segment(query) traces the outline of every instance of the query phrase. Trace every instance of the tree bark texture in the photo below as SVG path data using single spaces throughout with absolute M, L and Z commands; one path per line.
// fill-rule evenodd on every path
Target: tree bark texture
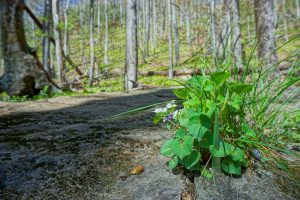
M 2 49 L 4 61 L 4 73 L 0 80 L 0 88 L 11 96 L 18 95 L 22 95 L 35 96 L 45 86 L 50 84 L 47 78 L 47 75 L 37 57 L 36 50 L 29 47 L 26 41 L 24 30 L 23 18 L 24 8 L 25 10 L 24 0 L 2 0 L 0 8 L 0 18 Z
M 126 28 L 126 56 L 125 77 L 125 88 L 126 90 L 130 90 L 136 87 L 137 87 L 137 77 L 138 55 L 138 51 L 137 30 L 137 1 L 135 0 L 128 0 L 127 3 L 127 7 Z
M 275 0 L 255 0 L 255 5 L 256 31 L 258 43 L 257 51 L 259 59 L 260 58 L 266 60 L 267 65 L 268 64 L 275 64 L 278 60 L 277 54 L 273 51 L 276 49 L 276 37 L 275 33 L 276 23 L 276 19 Z

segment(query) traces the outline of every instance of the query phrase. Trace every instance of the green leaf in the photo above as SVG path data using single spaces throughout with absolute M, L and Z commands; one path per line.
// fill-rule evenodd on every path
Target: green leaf
M 189 134 L 191 135 L 198 140 L 200 140 L 202 137 L 208 130 L 210 123 L 208 116 L 202 115 L 200 117 L 195 114 L 190 118 L 180 118 L 179 121 L 182 126 L 188 129 Z
M 169 162 L 168 160 L 168 165 L 170 169 L 173 169 L 177 167 L 178 163 L 178 157 L 176 156 L 174 156 L 173 159 L 172 158 Z
M 245 134 L 247 136 L 252 138 L 256 138 L 256 133 L 251 129 L 250 128 L 247 124 L 243 124 L 242 126 L 242 130 Z
M 179 128 L 176 132 L 176 137 L 182 138 L 187 135 L 185 129 L 183 128 Z
M 207 100 L 206 102 L 206 106 L 208 110 L 205 114 L 209 117 L 211 117 L 217 108 L 217 103 L 215 103 L 215 102 L 211 100 Z
M 174 95 L 181 99 L 187 99 L 189 97 L 189 93 L 187 89 L 183 88 L 181 89 L 174 89 L 173 91 Z
M 241 175 L 241 166 L 238 164 L 232 161 L 228 160 L 223 160 L 221 165 L 224 172 L 225 170 L 225 172 L 230 174 Z
M 234 146 L 229 143 L 223 142 L 221 140 L 220 144 L 219 149 L 215 149 L 213 145 L 210 145 L 209 148 L 210 151 L 213 156 L 216 157 L 220 158 L 225 157 L 233 153 L 235 149 Z
M 234 149 L 236 150 L 231 154 L 231 158 L 235 161 L 239 161 L 244 159 L 245 155 L 244 151 L 238 147 Z
M 235 84 L 231 84 L 229 88 L 229 90 L 236 93 L 237 94 L 245 94 L 249 93 L 252 89 L 253 86 L 250 84 L 234 83 Z
M 161 148 L 160 153 L 165 156 L 168 157 L 172 157 L 173 155 L 172 148 L 171 150 L 171 145 L 174 141 L 174 139 L 170 139 L 166 141 Z
M 179 161 L 185 168 L 190 169 L 200 161 L 201 157 L 200 153 L 198 151 L 194 150 L 193 150 L 190 155 L 186 156 L 182 159 Z
M 218 86 L 224 83 L 230 76 L 230 74 L 228 72 L 224 71 L 222 72 L 216 72 L 211 75 L 211 80 Z
M 184 157 L 190 155 L 191 152 L 193 147 L 193 137 L 189 136 L 191 135 L 187 135 L 181 139 L 176 138 L 171 144 L 171 148 L 172 152 L 180 158 L 182 159 Z

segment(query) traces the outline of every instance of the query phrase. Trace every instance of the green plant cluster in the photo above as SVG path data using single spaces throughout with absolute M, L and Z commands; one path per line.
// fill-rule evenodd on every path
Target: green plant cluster
M 183 108 L 178 110 L 168 107 L 156 110 L 156 114 L 153 121 L 157 123 L 162 120 L 167 123 L 169 128 L 175 129 L 175 135 L 164 143 L 161 149 L 161 154 L 171 158 L 167 165 L 172 169 L 176 168 L 179 165 L 190 171 L 196 170 L 202 172 L 203 176 L 212 177 L 212 174 L 203 165 L 207 166 L 210 160 L 212 160 L 213 168 L 220 169 L 229 174 L 242 175 L 242 169 L 248 166 L 250 159 L 254 158 L 263 162 L 268 159 L 260 154 L 259 147 L 264 146 L 262 137 L 257 134 L 257 130 L 261 130 L 261 127 L 255 127 L 255 117 L 257 112 L 266 113 L 273 99 L 271 97 L 267 99 L 268 105 L 265 105 L 265 99 L 261 101 L 255 101 L 258 89 L 256 84 L 249 84 L 237 79 L 232 78 L 231 73 L 224 70 L 212 73 L 208 76 L 203 75 L 193 77 L 185 83 L 181 83 L 185 88 L 173 90 L 174 94 L 182 101 Z M 260 107 L 259 111 L 252 113 L 253 103 L 255 107 Z

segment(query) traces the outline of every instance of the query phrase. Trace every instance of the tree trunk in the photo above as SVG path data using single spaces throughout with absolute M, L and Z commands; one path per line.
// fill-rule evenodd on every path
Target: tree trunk
M 36 50 L 29 47 L 26 41 L 24 30 L 23 18 L 24 4 L 24 0 L 2 0 L 0 8 L 0 18 L 2 51 L 4 60 L 4 73 L 0 80 L 0 90 L 7 92 L 10 96 L 19 95 L 24 95 L 33 96 L 39 93 L 40 90 L 45 86 L 50 84 L 48 80 L 47 75 L 37 57 Z
M 222 31 L 222 36 L 221 40 L 222 46 L 225 51 L 224 52 L 226 59 L 228 56 L 229 51 L 230 53 L 231 47 L 231 16 L 230 14 L 232 3 L 233 0 L 223 0 L 223 10 L 224 18 L 221 20 L 223 20 Z
M 98 0 L 97 7 L 97 32 L 99 40 L 99 44 L 100 42 L 100 33 L 101 19 L 101 1 Z
M 233 34 L 233 49 L 235 60 L 235 64 L 238 69 L 238 71 L 242 71 L 243 70 L 242 53 L 243 53 L 242 46 L 241 38 L 240 21 L 239 4 L 239 0 L 232 0 L 232 12 Z
M 60 81 L 61 84 L 65 84 L 67 81 L 66 82 L 65 71 L 65 65 L 64 67 L 62 52 L 63 52 L 62 48 L 61 33 L 59 26 L 60 21 L 59 18 L 59 1 L 57 0 L 52 0 L 52 6 L 53 18 L 54 34 L 55 46 L 56 56 L 56 60 L 58 67 L 58 74 Z
M 300 11 L 299 0 L 295 0 L 296 2 L 296 14 L 297 18 L 300 18 Z
M 126 90 L 130 90 L 136 87 L 137 87 L 137 74 L 138 58 L 137 27 L 137 4 L 136 0 L 128 0 L 127 3 L 127 7 L 126 28 L 126 56 L 125 77 L 125 88 Z
M 153 44 L 154 52 L 155 54 L 155 50 L 157 47 L 157 18 L 158 20 L 157 15 L 157 9 L 156 0 L 153 0 Z
M 123 27 L 123 0 L 119 0 L 120 14 L 120 22 Z
M 276 21 L 276 17 L 275 4 L 274 0 L 255 0 L 256 33 L 257 34 L 258 44 L 257 53 L 258 51 L 258 57 L 262 59 L 266 60 L 266 63 L 271 65 L 277 63 L 278 60 L 277 53 L 273 51 L 276 49 L 276 37 L 275 33 Z
M 50 27 L 52 15 L 51 14 L 51 0 L 44 0 L 45 7 L 44 10 L 44 17 L 45 19 L 43 25 L 45 35 L 43 38 L 43 65 L 48 74 L 52 77 L 54 77 L 53 76 L 50 64 Z
M 70 0 L 67 0 L 64 11 L 63 15 L 64 13 L 64 46 L 63 48 L 65 57 L 66 56 L 68 56 L 68 12 Z
M 90 0 L 90 17 L 89 21 L 90 27 L 90 65 L 89 80 L 89 84 L 92 85 L 93 83 L 95 67 L 95 60 L 94 43 L 94 0 Z
M 145 6 L 144 4 L 145 10 L 144 17 L 145 21 L 144 26 L 145 26 L 144 31 L 144 53 L 147 57 L 149 54 L 149 47 L 150 25 L 150 0 L 145 0 Z
M 282 10 L 283 16 L 282 14 L 284 26 L 284 31 L 285 35 L 284 33 L 284 38 L 287 43 L 288 40 L 288 26 L 287 21 L 286 17 L 287 18 L 286 14 L 286 10 L 285 8 L 286 4 L 285 0 L 282 0 Z
M 109 41 L 108 34 L 108 0 L 105 0 L 104 2 L 105 6 L 104 4 L 105 20 L 105 37 L 104 52 L 104 63 L 105 65 L 109 65 L 108 54 L 108 39 Z
M 179 36 L 178 26 L 177 17 L 177 9 L 175 5 L 173 4 L 175 4 L 175 0 L 172 0 L 172 18 L 174 33 L 175 50 L 175 64 L 178 65 L 180 61 L 180 57 Z
M 217 53 L 216 38 L 216 32 L 215 28 L 216 30 L 215 17 L 215 0 L 211 0 L 210 9 L 210 32 L 212 44 L 212 50 L 214 59 L 215 58 L 217 54 L 216 51 Z
M 172 23 L 173 25 L 172 20 L 172 0 L 168 0 L 167 3 L 169 19 L 169 26 L 168 26 L 169 28 L 168 33 L 169 49 L 169 78 L 172 79 L 173 79 L 173 51 L 172 44 L 173 46 L 172 37 Z

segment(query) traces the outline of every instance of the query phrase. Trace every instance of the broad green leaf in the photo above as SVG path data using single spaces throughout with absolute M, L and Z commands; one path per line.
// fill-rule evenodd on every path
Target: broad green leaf
M 183 88 L 181 89 L 174 89 L 173 91 L 174 95 L 181 99 L 187 99 L 189 97 L 189 93 L 187 89 Z
M 213 84 L 208 78 L 204 83 L 203 87 L 204 91 L 209 92 L 213 90 Z
M 173 169 L 177 167 L 178 163 L 178 157 L 176 156 L 174 156 L 173 159 L 172 158 L 169 162 L 168 160 L 168 165 L 170 169 Z
M 225 170 L 225 172 L 230 174 L 241 175 L 241 166 L 235 162 L 233 161 L 227 160 L 223 160 L 221 165 L 224 172 Z
M 216 72 L 211 75 L 211 80 L 218 86 L 224 83 L 230 76 L 230 74 L 228 72 L 224 71 L 222 72 Z
M 179 139 L 177 138 L 173 140 L 175 141 L 171 143 L 171 148 L 172 152 L 180 158 L 182 159 L 184 157 L 190 155 L 191 152 L 193 147 L 193 139 L 190 135 L 186 135 L 183 139 Z
M 194 150 L 193 150 L 190 155 L 186 156 L 182 159 L 179 161 L 185 168 L 190 169 L 200 161 L 201 157 L 200 153 L 198 151 Z
M 211 117 L 215 111 L 217 107 L 217 103 L 215 103 L 215 102 L 211 100 L 207 100 L 206 103 L 206 108 L 208 109 L 206 113 L 205 114 L 209 117 Z
M 231 84 L 229 88 L 229 90 L 236 93 L 237 94 L 245 94 L 249 93 L 252 89 L 253 86 L 250 84 L 234 83 L 235 84 Z
M 171 150 L 171 145 L 174 141 L 174 139 L 170 139 L 166 141 L 161 148 L 160 153 L 165 156 L 168 157 L 172 157 L 173 155 L 172 148 Z
M 251 129 L 250 128 L 247 124 L 243 124 L 242 127 L 242 129 L 246 136 L 253 138 L 256 138 L 256 136 L 255 132 Z
M 200 116 L 194 116 L 190 118 L 183 118 L 179 119 L 180 125 L 188 129 L 189 134 L 191 135 L 198 140 L 200 140 L 204 134 L 208 131 L 209 125 L 209 120 L 207 117 L 203 116 L 199 117 Z M 202 124 L 203 122 L 203 126 Z
M 185 135 L 186 137 L 186 132 L 184 128 L 179 128 L 176 132 L 176 137 L 183 138 Z
M 244 151 L 238 147 L 236 148 L 235 148 L 234 152 L 231 154 L 231 158 L 235 161 L 239 161 L 244 159 L 245 155 Z
M 214 157 L 218 157 L 220 158 L 225 157 L 233 153 L 235 149 L 234 146 L 229 143 L 224 142 L 220 142 L 220 144 L 219 149 L 215 149 L 213 145 L 211 145 L 210 144 L 209 149 L 211 153 Z

